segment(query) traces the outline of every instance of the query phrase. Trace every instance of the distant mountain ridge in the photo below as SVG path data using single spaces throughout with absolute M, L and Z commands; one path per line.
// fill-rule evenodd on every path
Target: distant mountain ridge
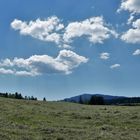
M 140 97 L 134 97 L 118 96 L 109 95 L 99 94 L 85 94 L 87 93 L 83 94 L 69 98 L 65 98 L 63 101 L 67 102 L 71 102 L 83 104 L 88 104 L 103 105 L 103 104 L 106 105 L 130 105 L 128 106 L 140 105 Z M 91 96 L 96 96 L 94 97 Z M 102 99 L 102 103 L 101 101 Z
M 115 96 L 111 95 L 97 94 L 90 94 L 84 93 L 86 94 L 83 94 L 76 96 L 68 98 L 65 98 L 64 101 L 69 102 L 73 102 L 77 103 L 81 100 L 79 99 L 81 98 L 83 102 L 89 101 L 90 100 L 92 96 L 98 96 L 103 97 L 105 101 L 118 99 L 121 98 L 128 98 L 124 96 Z

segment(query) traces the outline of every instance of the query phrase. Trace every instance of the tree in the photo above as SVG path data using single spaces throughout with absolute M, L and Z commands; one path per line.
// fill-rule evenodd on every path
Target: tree
M 46 101 L 46 98 L 44 96 L 43 101 Z
M 37 100 L 37 98 L 33 96 L 29 97 L 29 100 Z
M 5 93 L 5 97 L 8 98 L 8 93 Z
M 23 99 L 22 95 L 20 93 L 16 92 L 15 95 L 15 99 Z
M 28 97 L 26 96 L 23 98 L 26 100 L 28 100 Z
M 99 96 L 92 96 L 89 102 L 89 104 L 94 105 L 104 105 L 105 104 L 104 99 L 103 97 Z
M 79 101 L 80 104 L 83 104 L 83 101 L 82 96 L 80 96 Z

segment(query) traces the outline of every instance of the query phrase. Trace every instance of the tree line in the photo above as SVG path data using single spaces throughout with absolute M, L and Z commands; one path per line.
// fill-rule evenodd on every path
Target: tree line
M 28 96 L 22 97 L 24 96 L 20 93 L 17 92 L 13 93 L 0 93 L 0 97 L 10 98 L 14 99 L 18 99 L 29 100 L 37 100 L 37 97 L 32 96 Z
M 107 102 L 105 103 L 108 104 L 111 105 L 109 104 L 114 105 L 131 105 L 129 106 L 134 105 L 140 105 L 140 97 L 123 97 L 119 98 L 105 101 Z
M 95 105 L 105 105 L 105 102 L 103 97 L 101 96 L 91 96 L 90 100 L 88 101 L 84 101 L 82 98 L 82 96 L 80 96 L 79 101 L 80 104 L 84 104 Z
M 131 105 L 129 106 L 134 105 L 140 105 L 140 97 L 123 97 L 112 99 L 105 100 L 102 96 L 92 95 L 94 96 L 91 96 L 90 100 L 86 101 L 82 99 L 82 96 L 80 96 L 79 101 L 80 104 L 84 104 L 95 105 Z

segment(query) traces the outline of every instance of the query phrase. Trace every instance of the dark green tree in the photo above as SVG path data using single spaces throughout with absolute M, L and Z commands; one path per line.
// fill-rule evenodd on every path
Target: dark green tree
M 5 97 L 8 98 L 8 93 L 5 93 Z
M 105 104 L 104 99 L 103 97 L 99 96 L 92 96 L 89 102 L 90 105 L 104 105 Z
M 15 94 L 15 98 L 18 99 L 23 99 L 22 95 L 20 93 L 16 92 Z
M 43 101 L 46 101 L 46 98 L 44 96 Z
M 80 96 L 79 101 L 80 104 L 83 104 L 84 103 L 82 97 L 83 96 Z

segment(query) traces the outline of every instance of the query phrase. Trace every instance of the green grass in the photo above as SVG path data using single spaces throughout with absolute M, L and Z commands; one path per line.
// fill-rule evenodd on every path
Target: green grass
M 140 140 L 140 106 L 95 106 L 81 105 L 72 103 L 54 102 L 25 101 L 21 100 L 8 99 L 4 98 L 0 98 L 0 140 Z

